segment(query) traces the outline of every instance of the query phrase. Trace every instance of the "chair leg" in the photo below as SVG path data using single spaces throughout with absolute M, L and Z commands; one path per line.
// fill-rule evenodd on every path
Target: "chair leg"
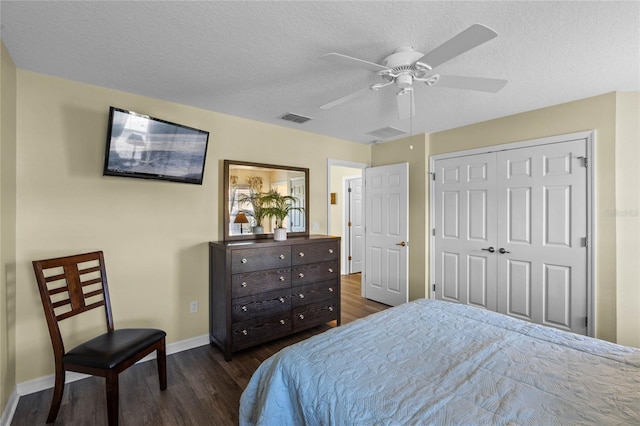
M 118 373 L 113 372 L 109 372 L 106 377 L 106 388 L 107 408 L 108 422 L 109 426 L 118 426 L 119 408 L 119 390 Z
M 64 390 L 65 378 L 65 370 L 61 367 L 56 366 L 54 390 L 51 404 L 47 419 L 47 423 L 54 423 L 57 417 L 58 412 L 60 407 L 63 394 Z
M 167 386 L 166 361 L 166 350 L 165 339 L 163 338 L 161 343 L 161 347 L 158 348 L 157 353 L 157 363 L 160 386 L 160 390 L 166 390 Z

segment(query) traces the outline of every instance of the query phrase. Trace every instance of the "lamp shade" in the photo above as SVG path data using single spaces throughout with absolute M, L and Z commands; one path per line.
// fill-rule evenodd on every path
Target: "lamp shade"
M 245 223 L 249 223 L 249 221 L 245 214 L 241 212 L 238 212 L 234 220 L 234 223 L 238 223 L 242 224 Z

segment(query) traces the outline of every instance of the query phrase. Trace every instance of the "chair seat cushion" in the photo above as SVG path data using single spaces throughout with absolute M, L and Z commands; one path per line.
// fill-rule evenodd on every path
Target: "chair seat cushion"
M 63 363 L 102 369 L 112 369 L 146 348 L 154 344 L 166 336 L 166 333 L 162 330 L 144 328 L 146 329 L 120 329 L 100 335 L 68 351 L 63 357 Z

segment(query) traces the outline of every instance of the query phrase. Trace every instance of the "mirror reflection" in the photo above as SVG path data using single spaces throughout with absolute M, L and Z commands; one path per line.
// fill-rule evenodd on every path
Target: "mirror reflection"
M 226 201 L 225 216 L 226 239 L 241 239 L 262 238 L 272 233 L 277 225 L 285 227 L 289 235 L 307 234 L 307 214 L 308 210 L 306 193 L 307 187 L 308 169 L 225 160 L 225 177 L 228 197 Z M 270 208 L 273 204 L 273 198 L 279 198 L 278 195 L 293 197 L 288 199 L 289 210 L 287 214 L 279 219 L 271 214 Z

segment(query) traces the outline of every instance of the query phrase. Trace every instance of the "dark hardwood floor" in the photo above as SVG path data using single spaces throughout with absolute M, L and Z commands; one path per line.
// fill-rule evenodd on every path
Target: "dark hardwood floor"
M 170 355 L 167 360 L 168 389 L 162 393 L 159 389 L 155 360 L 138 364 L 120 374 L 120 425 L 237 425 L 240 395 L 254 372 L 261 362 L 284 347 L 325 331 L 335 326 L 334 322 L 259 346 L 235 353 L 231 362 L 225 362 L 222 354 L 217 348 L 207 345 Z M 55 425 L 107 425 L 104 380 L 100 378 L 92 377 L 66 384 L 61 408 Z M 360 273 L 342 277 L 341 303 L 343 324 L 382 310 L 389 307 L 360 297 Z M 21 397 L 11 424 L 16 426 L 45 424 L 53 389 L 43 391 Z

